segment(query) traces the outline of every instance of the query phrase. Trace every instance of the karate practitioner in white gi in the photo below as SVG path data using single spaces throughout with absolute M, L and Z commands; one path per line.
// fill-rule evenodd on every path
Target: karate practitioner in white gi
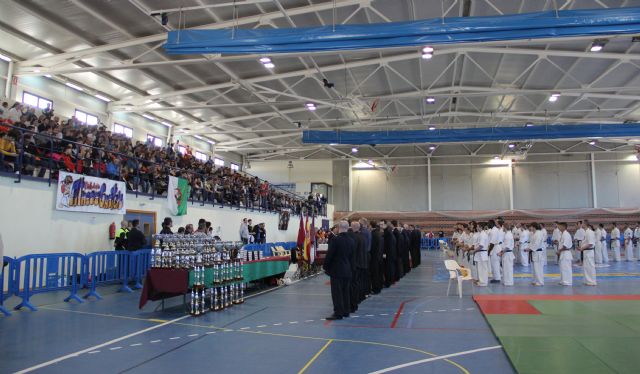
M 542 239 L 543 259 L 543 265 L 546 266 L 547 264 L 547 248 L 548 248 L 547 244 L 548 236 L 548 232 L 546 228 L 544 223 L 540 223 L 540 226 L 542 234 Z
M 611 237 L 611 248 L 613 252 L 614 260 L 614 261 L 619 262 L 621 261 L 620 250 L 620 231 L 617 226 L 617 222 L 613 222 L 612 224 Z
M 633 231 L 629 225 L 625 224 L 624 236 L 625 252 L 625 257 L 626 261 L 635 261 L 634 255 L 633 238 Z
M 607 264 L 608 262 L 609 264 L 608 248 L 607 241 L 607 232 L 603 224 L 599 224 L 599 227 L 601 231 L 601 242 L 603 259 L 603 263 Z
M 597 286 L 596 275 L 596 271 L 594 257 L 594 252 L 596 241 L 596 237 L 592 226 L 584 222 L 583 227 L 585 230 L 585 238 L 582 243 L 580 250 L 583 254 L 583 264 L 584 284 L 590 286 Z
M 489 240 L 487 233 L 483 224 L 479 224 L 477 228 L 478 232 L 478 239 L 477 244 L 474 248 L 474 259 L 476 263 L 478 278 L 477 285 L 481 287 L 486 287 L 488 284 L 489 260 L 488 254 Z
M 520 262 L 523 266 L 528 267 L 529 265 L 529 259 L 530 237 L 530 232 L 528 228 L 523 226 L 523 227 L 520 233 L 520 251 L 519 249 Z
M 559 228 L 558 227 L 558 221 L 554 222 L 554 229 L 552 234 L 552 238 L 553 248 L 555 253 L 558 253 L 558 247 L 561 236 L 561 233 Z M 560 258 L 556 257 L 556 263 L 559 263 L 559 259 Z
M 502 278 L 501 275 L 500 254 L 502 251 L 502 243 L 500 237 L 501 226 L 493 220 L 488 221 L 489 232 L 488 236 L 489 244 L 488 251 L 490 259 L 492 278 L 491 283 L 500 283 Z
M 640 222 L 637 222 L 635 228 L 633 237 L 633 241 L 636 247 L 636 254 L 635 258 L 639 261 L 640 261 Z
M 537 286 L 544 286 L 544 280 L 543 259 L 542 238 L 543 234 L 540 228 L 540 225 L 534 222 L 530 226 L 530 248 L 529 246 L 530 259 L 533 263 L 532 266 L 532 270 L 533 280 L 532 285 Z
M 595 248 L 594 252 L 595 258 L 595 264 L 602 264 L 603 262 L 603 253 L 602 236 L 602 232 L 601 225 L 600 225 L 596 228 L 595 233 Z
M 503 244 L 503 250 L 501 254 L 503 275 L 503 284 L 506 286 L 514 286 L 513 273 L 513 269 L 514 261 L 515 257 L 513 253 L 514 243 L 513 233 L 512 233 L 510 224 L 507 224 L 503 227 L 506 231 L 504 235 Z
M 560 274 L 561 278 L 560 285 L 568 286 L 572 286 L 572 264 L 573 258 L 571 250 L 573 246 L 573 242 L 570 234 L 567 229 L 567 224 L 563 222 L 558 224 L 561 232 L 561 238 L 559 242 L 559 260 Z
M 578 221 L 576 227 L 577 225 L 577 228 L 574 237 L 574 247 L 576 254 L 577 259 L 579 264 L 581 265 L 582 263 L 582 257 L 581 253 L 579 249 L 580 248 L 585 237 L 585 231 L 582 227 L 583 223 L 583 221 Z

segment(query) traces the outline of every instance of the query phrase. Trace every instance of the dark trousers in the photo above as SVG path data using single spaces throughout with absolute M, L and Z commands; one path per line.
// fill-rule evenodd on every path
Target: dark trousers
M 410 254 L 408 248 L 403 254 L 402 259 L 402 263 L 404 274 L 406 274 L 410 272 L 411 271 L 410 258 Z
M 330 281 L 331 287 L 331 294 L 333 303 L 334 311 L 335 316 L 343 316 L 350 313 L 350 302 L 351 304 L 350 295 L 350 280 L 347 278 L 338 278 L 332 277 Z
M 360 269 L 356 269 L 353 274 L 350 284 L 350 311 L 355 312 L 361 300 L 360 296 L 361 294 L 361 282 L 360 278 L 361 274 Z
M 397 280 L 397 276 L 396 272 L 397 268 L 396 263 L 397 261 L 394 259 L 390 259 L 388 258 L 384 260 L 385 276 L 384 284 L 386 288 L 390 286 Z
M 383 286 L 383 277 L 382 264 L 376 260 L 372 260 L 370 264 L 370 268 L 371 289 L 374 294 L 380 292 Z
M 361 277 L 362 281 L 361 288 L 361 299 L 363 300 L 367 297 L 365 296 L 371 294 L 371 283 L 370 268 L 366 268 L 364 269 L 360 269 L 361 271 Z
M 421 259 L 420 257 L 421 255 L 420 249 L 415 247 L 412 249 L 411 256 L 411 264 L 413 268 L 414 268 L 420 265 Z
M 398 258 L 396 261 L 396 281 L 400 280 L 405 274 L 404 270 L 403 261 L 402 257 L 398 257 Z

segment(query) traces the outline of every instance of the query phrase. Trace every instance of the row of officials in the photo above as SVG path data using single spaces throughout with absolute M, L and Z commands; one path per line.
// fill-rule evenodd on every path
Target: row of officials
M 383 288 L 387 288 L 410 272 L 412 267 L 420 266 L 420 246 L 421 234 L 419 229 L 409 225 L 401 225 L 396 221 L 383 221 L 370 225 L 367 219 L 362 218 L 358 221 L 350 221 L 343 220 L 331 229 L 328 242 L 328 250 L 324 263 L 323 268 L 330 278 L 333 307 L 333 314 L 326 320 L 337 320 L 348 317 L 357 310 L 360 303 L 372 294 L 379 294 Z

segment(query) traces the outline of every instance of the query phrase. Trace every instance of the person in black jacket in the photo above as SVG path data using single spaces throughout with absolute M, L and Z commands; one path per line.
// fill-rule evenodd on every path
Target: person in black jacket
M 355 271 L 354 252 L 355 254 L 355 243 L 347 232 L 349 226 L 346 221 L 340 221 L 338 225 L 338 235 L 332 238 L 329 242 L 329 248 L 324 263 L 323 268 L 330 278 L 331 286 L 331 292 L 334 310 L 333 314 L 325 319 L 329 320 L 339 320 L 345 317 L 348 317 L 351 309 L 350 282 Z
M 377 294 L 381 292 L 383 285 L 383 271 L 382 267 L 383 261 L 383 250 L 384 242 L 381 228 L 374 224 L 372 224 L 371 239 L 370 264 L 369 268 L 371 280 L 371 290 L 373 294 Z
M 160 233 L 161 234 L 173 234 L 171 229 L 172 225 L 172 219 L 169 217 L 165 217 L 162 224 L 162 229 Z
M 403 266 L 405 274 L 409 273 L 411 270 L 411 261 L 410 257 L 411 251 L 411 240 L 407 223 L 402 226 L 401 234 L 403 237 L 404 250 L 403 255 Z
M 403 261 L 404 257 L 404 249 L 405 251 L 404 242 L 404 237 L 401 233 L 401 230 L 396 220 L 391 221 L 394 228 L 393 233 L 395 237 L 396 241 L 397 254 L 396 263 L 396 282 L 405 276 Z
M 397 279 L 396 267 L 397 259 L 397 244 L 395 236 L 393 232 L 394 229 L 393 224 L 385 221 L 383 238 L 384 242 L 384 250 L 383 254 L 385 274 L 384 287 L 387 288 L 391 286 Z
M 146 243 L 146 239 L 143 233 L 137 228 L 139 224 L 139 220 L 135 218 L 132 222 L 132 227 L 128 234 L 127 239 L 127 251 L 133 251 L 138 250 L 144 247 Z
M 412 265 L 414 268 L 420 265 L 421 261 L 421 251 L 420 247 L 422 235 L 418 227 L 411 225 L 410 227 L 411 233 L 410 238 L 411 236 L 411 246 L 412 250 L 411 253 Z
M 351 313 L 357 311 L 359 303 L 364 299 L 363 288 L 363 275 L 367 271 L 368 265 L 365 248 L 365 241 L 364 237 L 360 231 L 360 223 L 356 221 L 351 222 L 351 227 L 348 231 L 350 238 L 354 241 L 355 245 L 354 262 L 355 260 L 355 271 L 351 283 Z

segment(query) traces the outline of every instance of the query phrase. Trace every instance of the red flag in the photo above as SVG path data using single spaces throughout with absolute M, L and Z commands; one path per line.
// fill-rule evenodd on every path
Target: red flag
M 303 249 L 303 247 L 305 239 L 305 232 L 303 219 L 301 214 L 300 216 L 300 222 L 298 235 L 297 240 L 297 247 Z
M 312 219 L 312 222 L 310 230 L 310 253 L 309 257 L 311 263 L 314 263 L 315 256 L 316 240 L 315 219 L 315 214 Z

